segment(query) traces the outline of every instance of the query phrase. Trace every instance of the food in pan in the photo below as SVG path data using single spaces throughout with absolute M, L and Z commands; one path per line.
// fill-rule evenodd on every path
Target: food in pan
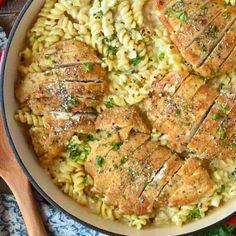
M 31 142 L 40 163 L 47 171 L 57 186 L 65 193 L 83 205 L 107 218 L 127 223 L 138 228 L 148 225 L 176 224 L 180 225 L 203 217 L 214 209 L 236 196 L 236 64 L 235 57 L 236 35 L 236 9 L 232 1 L 146 0 L 92 0 L 77 0 L 67 1 L 46 0 L 36 22 L 28 32 L 26 48 L 20 53 L 21 61 L 19 66 L 20 78 L 16 81 L 15 94 L 20 106 L 14 118 L 27 124 Z

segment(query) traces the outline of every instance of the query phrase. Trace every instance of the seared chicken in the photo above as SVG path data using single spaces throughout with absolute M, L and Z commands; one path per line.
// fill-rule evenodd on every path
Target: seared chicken
M 64 40 L 66 41 L 61 41 L 46 49 L 42 52 L 38 53 L 34 60 L 34 63 L 38 64 L 41 69 L 45 71 L 46 70 L 52 68 L 63 67 L 67 66 L 83 64 L 90 63 L 96 63 L 100 64 L 102 62 L 101 61 L 97 56 L 94 50 L 89 46 L 82 42 L 75 40 Z
M 124 107 L 108 109 L 103 112 L 98 118 L 96 122 L 96 128 L 99 129 L 107 129 L 122 128 L 129 127 L 134 130 L 138 132 L 146 133 L 150 133 L 150 131 L 147 126 L 146 123 L 145 124 L 141 115 L 141 110 L 137 108 L 139 107 L 133 106 L 129 107 Z
M 91 151 L 85 164 L 85 170 L 94 178 L 94 183 L 92 191 L 102 195 L 106 204 L 117 208 L 120 214 L 135 214 L 140 215 L 152 212 L 153 209 L 158 207 L 164 202 L 168 202 L 166 204 L 179 206 L 193 202 L 205 194 L 211 188 L 212 183 L 208 178 L 208 171 L 202 166 L 200 161 L 196 159 L 190 160 L 185 163 L 179 156 L 165 147 L 161 146 L 159 142 L 151 140 L 151 138 L 147 128 L 143 129 L 139 127 L 145 127 L 145 122 L 137 115 L 127 116 L 125 112 L 136 108 L 134 107 L 125 107 L 121 113 L 121 108 L 115 108 L 105 111 L 97 118 L 96 127 L 107 133 L 107 138 L 103 138 L 99 141 L 95 141 L 91 148 Z M 164 193 L 168 191 L 173 193 L 173 198 L 169 199 L 163 198 Z M 183 193 L 181 182 L 189 192 L 186 196 Z M 193 197 L 194 188 L 199 188 L 198 193 Z M 123 129 L 127 134 L 123 140 Z M 119 125 L 119 129 L 117 129 L 115 121 Z M 172 188 L 171 183 L 176 185 Z M 129 133 L 127 127 L 134 127 L 129 129 Z
M 73 40 L 68 40 L 59 42 L 39 53 L 35 56 L 34 61 L 44 72 L 38 73 L 30 73 L 22 80 L 16 83 L 15 94 L 20 103 L 26 103 L 33 113 L 33 114 L 42 116 L 44 128 L 31 128 L 30 133 L 32 138 L 32 142 L 36 152 L 43 164 L 51 164 L 53 160 L 65 147 L 66 143 L 74 133 L 95 133 L 95 127 L 96 113 L 94 108 L 98 105 L 102 97 L 108 88 L 106 78 L 107 72 L 102 68 L 100 60 L 93 49 L 89 46 L 79 41 Z
M 231 114 L 232 110 L 235 105 L 235 98 L 233 97 L 229 97 L 221 95 L 216 100 L 214 105 L 211 109 L 209 113 L 200 126 L 198 130 L 188 145 L 188 148 L 191 153 L 198 156 L 199 157 L 205 158 L 206 157 L 205 152 L 209 145 L 211 146 L 211 143 L 214 142 L 214 138 L 217 133 L 218 133 L 221 126 L 225 121 L 223 120 L 227 117 L 228 119 L 229 114 Z M 224 147 L 225 151 L 231 147 Z M 224 132 L 222 129 L 222 136 Z
M 226 71 L 225 66 L 228 70 L 232 70 L 232 65 L 228 59 L 230 56 L 236 45 L 235 41 L 236 33 L 235 27 L 236 13 L 235 7 L 227 6 L 224 5 L 223 1 L 218 0 L 208 1 L 203 0 L 193 1 L 173 1 L 157 0 L 157 7 L 160 14 L 160 19 L 167 29 L 173 41 L 179 49 L 186 61 L 190 63 L 196 71 L 200 73 L 203 76 L 212 76 L 216 73 L 223 73 Z
M 86 65 L 73 66 L 61 68 L 54 69 L 50 71 L 47 71 L 43 73 L 29 73 L 24 80 L 20 80 L 16 85 L 15 93 L 17 98 L 21 103 L 25 102 L 30 99 L 33 94 L 40 90 L 40 86 L 47 84 L 56 84 L 60 82 L 70 82 L 93 83 L 99 83 L 104 84 L 104 88 L 106 85 L 106 72 L 100 65 L 96 64 L 92 66 L 90 71 L 86 71 Z
M 147 108 L 148 117 L 149 117 L 152 123 L 154 128 L 163 133 L 167 135 L 170 147 L 176 151 L 181 153 L 185 150 L 186 146 L 194 134 L 212 105 L 215 99 L 219 93 L 211 89 L 206 85 L 205 85 L 203 80 L 197 76 L 192 75 L 181 81 L 183 81 L 177 90 L 174 95 L 164 94 L 157 94 L 149 99 L 149 103 L 150 107 Z M 174 81 L 168 80 L 171 83 Z M 168 85 L 171 87 L 171 84 Z
M 53 164 L 53 160 L 58 157 L 63 151 L 67 142 L 73 135 L 73 131 L 64 131 L 62 130 L 58 131 L 53 129 L 34 127 L 30 129 L 30 133 L 32 141 L 33 146 L 36 153 L 39 158 L 40 163 L 45 166 L 48 166 Z

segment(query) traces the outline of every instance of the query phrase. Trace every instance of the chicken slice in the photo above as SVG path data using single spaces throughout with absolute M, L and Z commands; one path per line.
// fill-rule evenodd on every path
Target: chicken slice
M 69 131 L 57 131 L 53 129 L 46 128 L 32 127 L 29 132 L 30 132 L 31 138 L 32 140 L 32 144 L 36 153 L 36 154 L 39 158 L 40 163 L 44 166 L 48 166 L 53 164 L 54 159 L 58 157 L 64 150 L 65 146 L 69 139 L 73 136 L 73 132 Z
M 226 32 L 230 29 L 234 22 L 236 17 L 236 10 L 233 8 L 229 8 L 222 13 L 208 26 L 204 32 L 200 35 L 196 39 L 190 46 L 185 49 L 181 51 L 183 55 L 184 58 L 195 68 L 197 68 L 201 66 L 212 52 L 214 49 L 224 36 Z M 233 16 L 229 18 L 224 16 L 227 12 Z
M 210 190 L 212 189 L 214 183 L 213 182 L 210 177 L 210 176 L 205 168 L 201 167 L 199 167 L 193 174 L 185 179 L 183 184 L 170 196 L 169 201 L 169 205 L 171 206 L 175 206 L 186 205 L 194 202 L 199 199 Z
M 219 0 L 207 1 L 192 1 L 193 3 L 182 1 L 163 1 L 159 0 L 157 3 L 157 7 L 162 22 L 169 32 L 171 38 L 181 52 L 186 61 L 192 65 L 194 70 L 195 70 L 203 76 L 207 77 L 211 77 L 215 75 L 215 73 L 226 73 L 233 70 L 235 63 L 236 65 L 235 56 L 235 49 L 232 53 L 233 48 L 235 48 L 235 27 L 236 11 L 235 7 L 229 6 L 225 6 L 223 2 Z M 184 8 L 192 7 L 194 3 L 196 12 L 189 17 L 187 10 Z M 172 8 L 169 7 L 173 4 Z
M 65 99 L 57 96 L 53 96 L 52 98 L 33 98 L 28 101 L 28 105 L 34 114 L 41 115 L 43 115 L 50 112 L 68 112 L 74 114 L 79 113 L 77 112 L 88 113 L 94 113 L 95 111 L 94 109 L 98 103 L 98 101 L 94 99 L 86 98 L 84 99 L 80 97 L 69 96 Z
M 223 65 L 225 61 L 229 56 L 231 52 L 232 52 L 236 45 L 236 33 L 235 35 L 236 29 L 236 22 L 234 22 L 234 23 L 230 29 L 226 33 L 223 38 L 215 48 L 206 60 L 197 70 L 200 74 L 204 76 L 208 76 L 210 74 L 217 74 L 219 70 L 219 68 Z
M 168 205 L 169 199 L 177 190 L 180 187 L 184 184 L 186 178 L 189 178 L 201 165 L 202 167 L 202 162 L 200 159 L 194 158 L 190 158 L 186 160 L 184 164 L 179 170 L 172 178 L 169 182 L 163 189 L 163 190 L 155 203 L 155 208 L 158 208 L 165 205 Z
M 236 156 L 236 149 L 234 143 L 235 143 L 236 123 L 236 105 L 234 105 L 233 109 L 230 111 L 228 115 L 226 114 L 224 115 L 224 119 L 221 123 L 219 128 L 212 138 L 211 142 L 208 144 L 207 148 L 203 154 L 203 157 L 210 159 L 211 158 L 220 158 L 225 159 L 227 158 Z
M 95 133 L 95 125 L 96 115 L 92 113 L 79 113 L 74 115 L 70 113 L 56 112 L 51 112 L 46 114 L 45 114 L 42 119 L 43 119 L 43 123 L 46 128 L 54 128 L 55 130 L 59 130 L 75 132 L 80 133 Z
M 45 83 L 40 85 L 40 89 L 35 93 L 31 94 L 31 98 L 28 103 L 31 108 L 35 114 L 41 115 L 50 110 L 56 111 L 60 111 L 73 112 L 81 111 L 80 108 L 86 111 L 92 110 L 99 102 L 101 97 L 106 90 L 106 86 L 102 83 L 90 83 L 74 82 L 70 82 L 64 81 L 66 82 L 50 83 Z
M 221 3 L 219 6 L 219 1 L 205 1 L 200 0 L 196 1 L 179 1 L 182 2 L 182 7 L 178 7 L 178 2 L 174 0 L 174 4 L 170 5 L 166 8 L 166 12 L 168 17 L 168 20 L 163 13 L 160 17 L 161 20 L 167 28 L 170 34 L 171 34 L 171 38 L 176 45 L 181 48 L 184 48 L 191 44 L 208 25 L 223 11 Z
M 230 55 L 229 56 L 220 67 L 220 70 L 221 72 L 227 74 L 225 73 L 229 73 L 233 70 L 231 69 L 235 69 L 236 65 L 236 47 L 234 47 L 234 48 Z
M 125 141 L 118 149 L 119 150 L 113 149 L 111 150 L 106 157 L 103 165 L 101 169 L 100 167 L 100 171 L 94 178 L 94 184 L 93 191 L 100 193 L 106 193 L 110 188 L 111 190 L 114 183 L 113 179 L 119 174 L 120 174 L 119 169 L 122 169 L 122 167 L 126 162 L 131 160 L 133 154 L 141 145 L 145 145 L 145 144 L 151 136 L 144 134 L 138 133 L 136 134 L 132 134 L 129 139 L 130 140 Z M 105 194 L 105 201 L 106 203 L 111 204 L 116 201 L 115 197 L 110 198 L 110 194 Z M 113 191 L 112 194 L 113 196 Z
M 176 72 L 170 73 L 166 76 L 159 82 L 154 84 L 154 91 L 152 92 L 150 97 L 144 101 L 144 109 L 146 110 L 148 119 L 152 121 L 152 122 L 155 121 L 160 114 L 162 112 L 166 102 L 177 92 L 179 88 L 185 80 L 189 79 L 189 73 L 186 71 L 178 71 L 180 72 Z
M 143 133 L 150 133 L 150 131 L 143 119 L 141 115 L 141 111 L 138 107 L 134 106 L 130 106 L 128 107 L 117 107 L 109 109 L 107 109 L 98 116 L 96 123 L 96 128 L 99 129 L 104 129 L 111 130 L 109 129 L 119 128 L 132 127 L 134 131 L 140 132 Z
M 47 83 L 57 83 L 61 81 L 77 82 L 90 83 L 94 82 L 95 83 L 101 83 L 106 84 L 106 71 L 99 65 L 97 64 L 93 66 L 91 71 L 86 71 L 86 68 L 84 68 L 84 65 L 66 67 L 64 68 L 59 68 L 44 72 L 45 73 L 29 73 L 24 80 L 19 80 L 15 87 L 15 93 L 17 98 L 21 103 L 26 101 L 30 98 L 31 94 L 39 90 L 41 85 Z
M 219 128 L 225 116 L 227 116 L 231 111 L 235 103 L 235 99 L 222 95 L 220 95 L 215 102 L 215 103 L 208 115 L 203 122 L 196 133 L 193 137 L 188 145 L 188 148 L 191 153 L 198 156 L 199 157 L 201 157 L 204 152 L 208 146 L 208 145 L 212 140 L 212 138 L 215 134 Z
M 113 148 L 113 144 L 117 144 L 121 142 L 119 135 L 117 132 L 114 132 L 110 134 L 108 138 L 99 140 L 94 142 L 91 148 L 90 154 L 88 156 L 87 160 L 85 164 L 85 171 L 93 177 L 95 177 L 97 173 L 101 172 L 100 171 L 101 165 L 100 167 L 98 161 L 103 162 L 108 154 L 112 149 Z
M 168 183 L 171 179 L 178 171 L 184 163 L 177 154 L 173 154 L 164 164 L 161 169 L 157 171 L 151 182 L 147 185 L 139 198 L 139 201 L 137 205 L 139 210 L 147 209 L 148 212 L 152 212 L 153 206 L 154 208 L 155 201 L 157 201 L 159 196 L 163 189 Z
M 134 213 L 140 215 L 152 212 L 151 211 L 151 206 L 147 206 L 143 207 L 142 201 L 140 201 L 140 197 L 145 188 L 153 179 L 156 173 L 172 155 L 171 151 L 166 148 L 162 147 L 159 143 L 150 142 L 146 145 L 135 152 L 130 166 L 135 166 L 137 162 L 140 169 L 140 175 L 135 175 L 132 179 L 132 183 L 127 186 L 124 191 L 124 196 L 120 199 L 119 204 L 119 209 L 121 213 L 129 214 Z
M 91 47 L 84 43 L 76 40 L 64 40 L 66 41 L 61 41 L 44 50 L 44 51 L 37 54 L 34 59 L 34 63 L 38 64 L 42 70 L 46 70 L 50 68 L 63 67 L 73 65 L 89 63 L 101 63 L 101 61 L 97 56 L 95 52 Z

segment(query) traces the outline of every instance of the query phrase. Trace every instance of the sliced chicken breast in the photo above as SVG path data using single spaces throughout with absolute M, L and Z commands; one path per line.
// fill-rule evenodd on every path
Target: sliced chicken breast
M 58 131 L 53 129 L 44 128 L 32 127 L 29 132 L 30 132 L 31 137 L 33 146 L 36 154 L 39 158 L 40 163 L 44 166 L 49 166 L 53 164 L 54 159 L 58 157 L 64 150 L 67 143 L 73 135 L 73 132 L 69 131 L 61 131 L 63 130 Z
M 218 130 L 226 115 L 227 117 L 229 113 L 230 113 L 235 104 L 235 100 L 232 96 L 228 97 L 223 95 L 220 95 L 215 102 L 215 103 L 208 115 L 200 126 L 198 130 L 191 140 L 188 146 L 189 151 L 194 155 L 197 155 L 198 157 L 202 157 L 202 155 L 207 148 L 210 142 L 211 143 L 212 141 L 212 137 L 214 137 Z
M 44 115 L 42 119 L 43 119 L 43 123 L 46 128 L 53 128 L 57 130 L 69 131 L 77 133 L 95 133 L 95 125 L 96 115 L 92 113 L 79 113 L 74 115 L 70 113 L 56 112 L 51 112 L 49 113 Z
M 150 115 L 148 112 L 148 117 L 152 118 L 153 127 L 157 129 L 160 132 L 167 135 L 170 147 L 176 151 L 181 153 L 186 149 L 186 145 L 194 134 L 208 112 L 218 94 L 219 93 L 211 89 L 206 85 L 205 85 L 203 80 L 199 80 L 197 76 L 191 76 L 186 79 L 183 82 L 176 92 L 173 97 L 164 97 L 156 100 L 154 96 L 154 102 L 150 111 Z
M 220 158 L 224 159 L 234 157 L 236 156 L 236 151 L 234 143 L 235 143 L 236 123 L 236 105 L 234 105 L 233 109 L 228 113 L 230 114 L 226 115 L 221 123 L 219 128 L 215 134 L 212 138 L 211 142 L 208 144 L 207 148 L 203 154 L 203 157 L 210 159 L 213 158 Z
M 131 106 L 127 107 L 117 107 L 109 109 L 106 109 L 105 111 L 100 114 L 96 122 L 96 128 L 99 129 L 110 129 L 119 128 L 132 127 L 134 131 L 145 133 L 150 133 L 150 131 L 143 119 L 141 115 L 141 110 L 136 106 Z
M 44 71 L 50 68 L 63 67 L 67 66 L 74 65 L 89 63 L 96 63 L 100 64 L 102 62 L 101 61 L 97 56 L 95 52 L 91 47 L 84 43 L 76 40 L 64 40 L 66 41 L 61 41 L 44 50 L 43 52 L 38 53 L 34 59 L 34 63 L 38 64 L 43 71 Z
M 172 40 L 176 44 L 186 61 L 194 67 L 192 68 L 203 76 L 207 77 L 211 77 L 219 73 L 231 72 L 235 64 L 233 49 L 235 48 L 235 42 L 236 34 L 235 27 L 236 11 L 235 7 L 229 6 L 225 6 L 221 0 L 207 1 L 201 0 L 203 1 L 192 1 L 193 3 L 182 1 L 157 1 L 157 8 L 159 12 L 161 20 L 168 31 Z M 188 15 L 188 8 L 193 8 L 195 3 L 195 13 Z

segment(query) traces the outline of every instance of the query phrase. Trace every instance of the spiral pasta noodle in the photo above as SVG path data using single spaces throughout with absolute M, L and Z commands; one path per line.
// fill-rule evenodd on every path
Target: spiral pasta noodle
M 42 117 L 32 114 L 28 112 L 23 112 L 25 111 L 18 110 L 16 114 L 15 113 L 15 118 L 16 120 L 31 126 L 39 127 L 43 127 L 44 126 L 43 124 Z

